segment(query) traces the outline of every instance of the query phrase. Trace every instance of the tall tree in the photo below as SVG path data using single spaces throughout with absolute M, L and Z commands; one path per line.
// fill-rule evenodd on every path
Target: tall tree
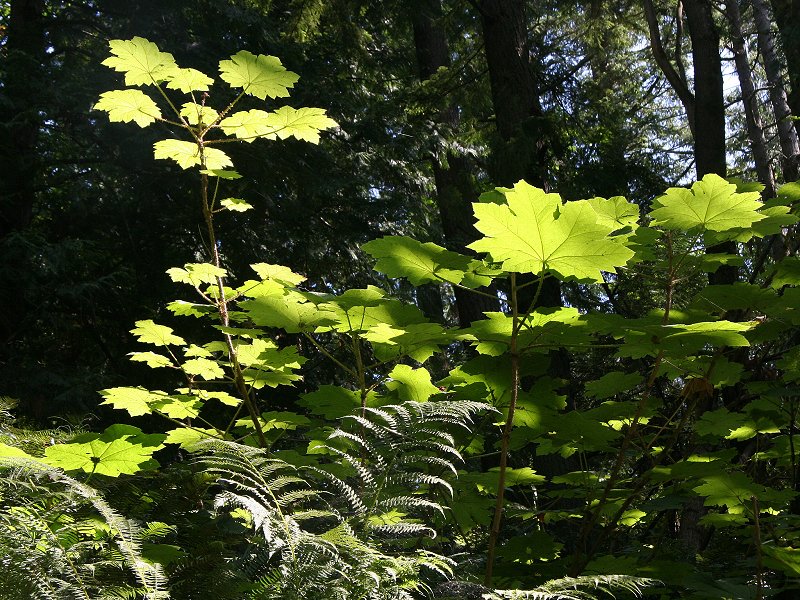
M 761 117 L 759 103 L 750 65 L 747 45 L 742 29 L 741 17 L 738 0 L 729 0 L 726 4 L 726 14 L 730 26 L 731 40 L 737 74 L 739 80 L 745 114 L 746 127 L 758 178 L 765 186 L 765 193 L 767 197 L 775 197 L 775 182 L 774 173 L 771 165 Z
M 794 116 L 800 115 L 800 4 L 794 0 L 771 0 L 775 22 L 779 30 L 791 88 L 788 100 Z
M 2 72 L 4 81 L 0 94 L 4 117 L 0 127 L 0 156 L 5 169 L 0 185 L 0 241 L 12 232 L 25 228 L 31 220 L 34 202 L 39 162 L 36 149 L 42 118 L 41 109 L 45 87 L 43 83 L 46 60 L 45 45 L 44 0 L 10 0 L 8 22 L 2 56 Z
M 790 117 L 792 113 L 788 100 L 781 70 L 781 65 L 776 50 L 767 0 L 751 0 L 754 21 L 756 26 L 759 51 L 762 58 L 764 71 L 767 79 L 770 101 L 776 121 L 782 156 L 781 161 L 784 181 L 795 181 L 799 175 L 798 169 L 800 165 L 800 146 L 796 129 Z
M 547 168 L 551 145 L 546 118 L 541 103 L 537 67 L 531 60 L 532 50 L 529 43 L 526 4 L 523 0 L 483 0 L 473 3 L 479 13 L 482 26 L 482 36 L 489 75 L 497 136 L 493 146 L 489 173 L 495 185 L 510 186 L 522 179 L 538 187 L 546 187 L 548 180 Z M 554 278 L 544 280 L 537 302 L 538 306 L 561 306 L 560 286 Z M 522 304 L 533 299 L 532 295 L 522 299 Z
M 449 249 L 462 253 L 470 253 L 466 246 L 477 238 L 477 231 L 473 226 L 471 203 L 477 200 L 478 194 L 471 166 L 466 157 L 442 146 L 431 148 L 431 163 L 436 189 L 436 199 L 445 245 Z M 444 26 L 441 0 L 418 0 L 409 4 L 419 75 L 423 81 L 432 78 L 440 69 L 451 66 L 450 50 Z M 459 322 L 463 328 L 482 318 L 484 312 L 498 310 L 499 302 L 488 297 L 456 288 L 455 296 Z M 458 131 L 460 123 L 459 107 L 449 98 L 442 109 L 434 117 L 434 127 L 444 130 L 444 135 L 449 136 Z M 434 143 L 443 136 L 433 136 Z

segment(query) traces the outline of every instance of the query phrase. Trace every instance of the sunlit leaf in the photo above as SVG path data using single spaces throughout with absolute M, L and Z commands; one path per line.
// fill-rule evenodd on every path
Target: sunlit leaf
M 201 166 L 202 162 L 198 145 L 192 142 L 188 142 L 172 139 L 168 139 L 154 143 L 154 155 L 156 159 L 167 159 L 174 160 L 182 169 L 187 169 L 193 166 Z M 230 158 L 220 149 L 205 147 L 203 153 L 205 161 L 205 168 L 211 170 L 223 169 L 233 164 Z
M 217 284 L 219 278 L 224 278 L 227 274 L 226 270 L 209 263 L 190 263 L 185 265 L 183 269 L 175 267 L 168 269 L 167 273 L 174 282 L 185 283 L 197 287 L 203 284 L 208 284 L 213 285 Z
M 127 411 L 132 416 L 140 416 L 152 412 L 151 407 L 151 403 L 167 399 L 169 395 L 162 391 L 151 391 L 141 387 L 117 387 L 103 390 L 99 393 L 106 399 L 100 404 L 113 406 L 114 408 Z
M 299 78 L 295 73 L 286 70 L 279 59 L 273 56 L 261 55 L 255 55 L 247 51 L 240 51 L 228 60 L 220 61 L 219 66 L 222 79 L 234 87 L 242 88 L 243 92 L 254 96 L 260 99 L 285 97 L 289 95 L 288 91 Z
M 151 320 L 143 320 L 135 322 L 136 326 L 130 333 L 136 336 L 139 342 L 153 344 L 157 346 L 178 345 L 182 346 L 187 344 L 184 339 L 173 334 L 173 330 L 169 327 L 156 324 Z
M 201 123 L 205 125 L 209 125 L 215 122 L 219 115 L 217 111 L 210 107 L 197 104 L 193 102 L 189 102 L 182 105 L 180 115 L 186 118 L 187 122 L 191 125 L 198 125 Z M 211 174 L 217 176 L 213 171 L 206 174 Z
M 388 389 L 396 391 L 402 400 L 406 401 L 425 402 L 434 394 L 438 393 L 439 389 L 431 383 L 431 377 L 429 372 L 424 368 L 414 369 L 407 365 L 397 365 L 388 375 L 392 379 L 385 384 Z
M 159 434 L 143 434 L 138 428 L 124 425 L 115 425 L 108 428 L 102 435 L 90 434 L 94 439 L 50 446 L 45 451 L 45 461 L 49 464 L 70 471 L 81 470 L 88 473 L 95 473 L 117 478 L 120 474 L 134 474 L 143 469 L 158 467 L 158 463 L 152 459 L 153 453 L 163 447 L 162 443 L 166 436 Z
M 113 56 L 104 60 L 102 64 L 125 74 L 125 83 L 132 86 L 141 85 L 148 85 L 167 80 L 177 67 L 172 54 L 161 52 L 155 44 L 144 38 L 135 37 L 130 40 L 111 40 L 109 44 Z
M 671 188 L 653 203 L 658 207 L 649 214 L 654 220 L 653 225 L 675 230 L 689 230 L 695 228 L 700 228 L 712 231 L 725 231 L 737 228 L 747 228 L 766 217 L 756 211 L 762 206 L 759 192 L 737 193 L 736 186 L 713 174 L 707 174 L 702 181 L 694 183 L 691 189 L 679 188 Z
M 224 378 L 224 371 L 215 361 L 204 358 L 194 358 L 184 362 L 182 366 L 185 372 L 191 375 L 196 375 L 201 377 L 206 380 L 212 380 Z
M 205 439 L 222 437 L 217 431 L 211 429 L 183 427 L 171 430 L 167 432 L 164 444 L 177 444 L 184 449 L 191 450 L 199 442 Z
M 242 199 L 230 197 L 221 200 L 220 205 L 226 209 L 231 211 L 238 212 L 244 212 L 253 208 L 253 206 L 246 201 Z
M 145 352 L 134 352 L 129 354 L 131 360 L 137 362 L 145 362 L 149 368 L 156 368 L 170 366 L 173 364 L 171 358 L 149 351 Z
M 189 93 L 193 91 L 208 91 L 211 84 L 213 84 L 213 79 L 193 68 L 177 68 L 169 72 L 167 88 L 178 90 L 185 93 Z
M 446 249 L 431 242 L 423 243 L 405 236 L 387 236 L 374 240 L 363 245 L 362 249 L 376 259 L 375 270 L 392 277 L 406 277 L 414 285 L 420 285 L 425 283 L 443 281 L 464 285 L 468 273 L 472 274 L 469 287 L 477 287 L 489 285 L 492 280 L 491 276 L 499 273 L 484 266 L 482 262 Z
M 556 273 L 562 278 L 574 278 L 599 282 L 603 281 L 601 271 L 614 272 L 616 267 L 624 266 L 634 253 L 618 239 L 609 236 L 616 227 L 598 222 L 597 211 L 586 201 L 574 201 L 563 204 L 558 194 L 549 194 L 522 181 L 511 190 L 503 191 L 507 204 L 477 203 L 473 205 L 477 219 L 476 228 L 486 236 L 469 245 L 471 249 L 489 254 L 494 262 L 501 262 L 504 270 L 540 274 L 550 271 Z
M 159 108 L 153 100 L 141 91 L 136 89 L 126 89 L 106 92 L 100 95 L 99 101 L 95 104 L 94 108 L 108 113 L 109 120 L 113 122 L 134 122 L 140 127 L 144 127 L 163 117 Z

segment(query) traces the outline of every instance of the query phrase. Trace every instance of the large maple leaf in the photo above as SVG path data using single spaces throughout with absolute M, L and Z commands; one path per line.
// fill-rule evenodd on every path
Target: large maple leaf
M 563 204 L 560 197 L 520 181 L 511 189 L 500 189 L 507 203 L 477 203 L 473 205 L 477 219 L 476 228 L 486 236 L 469 245 L 471 249 L 489 254 L 493 261 L 501 263 L 504 271 L 540 274 L 551 271 L 563 279 L 573 278 L 599 282 L 603 281 L 601 271 L 615 272 L 615 268 L 624 265 L 635 253 L 625 246 L 624 240 L 610 235 L 615 228 L 607 219 L 599 219 L 596 211 L 588 201 L 574 201 Z

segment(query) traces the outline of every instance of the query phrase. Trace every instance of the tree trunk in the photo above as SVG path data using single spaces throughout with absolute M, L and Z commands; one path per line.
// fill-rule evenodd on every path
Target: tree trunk
M 740 86 L 745 113 L 746 128 L 750 142 L 758 178 L 765 187 L 765 196 L 771 198 L 775 196 L 775 184 L 774 173 L 770 163 L 758 102 L 749 62 L 747 45 L 743 35 L 738 0 L 728 0 L 726 6 L 726 14 L 731 30 L 731 40 L 733 48 L 735 63 Z
M 550 139 L 539 96 L 538 83 L 531 63 L 525 14 L 525 3 L 521 0 L 483 0 L 478 5 L 481 19 L 485 54 L 487 62 L 498 139 L 493 146 L 490 175 L 496 185 L 511 186 L 523 179 L 535 186 L 546 188 L 547 174 L 547 163 L 550 146 Z M 544 281 L 536 306 L 561 306 L 560 284 L 555 278 L 549 278 Z M 528 286 L 519 300 L 522 312 L 531 304 L 536 286 Z
M 757 31 L 758 47 L 762 58 L 769 89 L 769 96 L 777 125 L 782 155 L 781 162 L 784 182 L 789 182 L 797 180 L 799 175 L 798 170 L 800 163 L 800 145 L 795 127 L 790 118 L 792 114 L 787 97 L 781 71 L 781 66 L 775 47 L 774 37 L 772 33 L 769 8 L 766 0 L 752 0 L 753 16 Z
M 472 254 L 466 246 L 477 238 L 478 233 L 473 224 L 471 203 L 477 200 L 478 194 L 468 162 L 463 156 L 448 152 L 445 163 L 437 158 L 437 152 L 433 152 L 432 167 L 436 188 L 436 198 L 446 248 L 461 253 Z M 411 11 L 418 68 L 422 80 L 430 79 L 440 68 L 450 66 L 450 54 L 442 20 L 441 0 L 418 0 L 413 6 Z M 499 310 L 499 301 L 463 290 L 454 288 L 460 326 L 465 327 L 474 321 L 484 318 L 483 312 Z M 458 108 L 451 104 L 438 114 L 438 122 L 450 130 L 457 130 L 460 121 Z
M 788 101 L 792 114 L 796 116 L 800 115 L 800 4 L 795 0 L 772 0 L 772 4 L 775 21 L 779 30 L 784 54 L 786 61 L 789 80 L 791 91 L 788 96 Z
M 45 56 L 44 23 L 43 15 L 44 5 L 43 0 L 11 0 L 5 49 L 5 81 L 0 93 L 6 118 L 0 127 L 0 157 L 2 161 L 4 174 L 0 184 L 0 240 L 5 239 L 11 232 L 24 229 L 31 221 L 35 195 L 35 183 L 38 167 L 36 147 L 41 121 L 39 106 L 41 105 L 40 97 L 43 92 L 42 73 Z

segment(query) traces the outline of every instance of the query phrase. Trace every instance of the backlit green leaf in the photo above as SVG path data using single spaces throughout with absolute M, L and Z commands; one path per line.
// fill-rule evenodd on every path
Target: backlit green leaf
M 213 79 L 193 68 L 178 68 L 170 71 L 167 86 L 168 88 L 178 90 L 185 93 L 189 93 L 193 91 L 208 91 L 211 84 L 213 84 Z
M 402 400 L 406 401 L 425 402 L 434 394 L 439 393 L 439 389 L 431 383 L 431 377 L 429 372 L 423 368 L 414 369 L 407 365 L 397 365 L 388 376 L 392 379 L 385 384 L 388 389 L 396 391 Z
M 762 205 L 759 192 L 737 193 L 736 186 L 713 174 L 707 174 L 702 181 L 694 183 L 691 189 L 679 188 L 671 188 L 653 203 L 658 207 L 649 214 L 654 220 L 653 225 L 673 230 L 689 230 L 695 228 L 700 228 L 712 231 L 726 231 L 737 228 L 746 228 L 765 217 L 757 212 Z
M 204 404 L 201 400 L 194 396 L 185 396 L 170 396 L 152 403 L 152 408 L 157 411 L 164 414 L 173 419 L 196 418 Z
M 336 122 L 327 116 L 325 110 L 320 108 L 305 107 L 296 109 L 286 105 L 267 115 L 267 123 L 268 131 L 264 134 L 266 137 L 284 139 L 291 137 L 314 144 L 318 144 L 320 140 L 320 132 L 337 126 Z
M 244 212 L 253 208 L 253 206 L 246 201 L 242 199 L 230 197 L 225 199 L 221 200 L 220 205 L 226 209 L 231 211 L 238 212 Z
M 485 271 L 486 275 L 477 275 L 470 280 L 476 283 L 475 287 L 488 285 L 491 281 L 491 275 L 496 273 L 484 266 L 482 262 L 446 249 L 433 243 L 423 243 L 405 236 L 386 236 L 379 239 L 373 240 L 363 245 L 362 249 L 376 259 L 375 270 L 391 277 L 406 277 L 414 285 L 442 281 L 459 284 L 463 283 L 468 272 Z
M 132 416 L 140 416 L 152 412 L 150 405 L 154 402 L 163 400 L 169 397 L 164 391 L 151 391 L 141 387 L 117 387 L 103 390 L 99 393 L 106 399 L 100 404 L 105 405 L 110 405 L 117 409 L 125 410 Z
M 190 125 L 198 125 L 201 123 L 205 125 L 209 125 L 215 122 L 219 115 L 217 111 L 210 107 L 197 104 L 193 102 L 189 102 L 182 105 L 180 112 L 181 116 L 185 117 Z M 210 175 L 220 176 L 213 172 L 209 172 Z
M 153 344 L 157 346 L 178 345 L 182 346 L 187 344 L 184 339 L 173 334 L 173 330 L 169 327 L 156 324 L 151 320 L 142 320 L 136 322 L 136 328 L 130 331 L 133 335 L 137 336 L 138 342 Z
M 157 467 L 158 463 L 152 459 L 153 453 L 163 447 L 162 443 L 166 436 L 159 434 L 143 434 L 138 428 L 122 425 L 115 425 L 108 428 L 102 435 L 90 434 L 94 439 L 50 446 L 45 450 L 45 461 L 49 464 L 70 471 L 81 470 L 88 473 L 96 473 L 113 477 L 123 474 L 133 474 L 143 469 Z
M 251 268 L 264 280 L 274 280 L 286 284 L 296 286 L 307 279 L 303 276 L 295 273 L 285 266 L 265 263 L 251 264 Z
M 639 206 L 633 203 L 627 201 L 624 197 L 618 196 L 607 199 L 601 198 L 595 198 L 587 200 L 587 202 L 595 212 L 597 216 L 597 222 L 617 230 L 625 227 L 636 228 L 639 217 Z
M 204 358 L 194 358 L 186 361 L 183 365 L 183 369 L 189 374 L 199 376 L 206 380 L 212 380 L 224 378 L 224 371 L 215 361 Z
M 182 169 L 187 169 L 193 166 L 202 166 L 202 162 L 197 144 L 173 139 L 168 139 L 154 143 L 154 155 L 156 159 L 173 159 Z M 233 164 L 229 157 L 220 149 L 205 147 L 203 154 L 205 161 L 204 168 L 211 170 L 223 169 Z
M 473 204 L 478 220 L 476 227 L 485 237 L 471 244 L 470 248 L 490 255 L 493 261 L 502 263 L 503 270 L 539 274 L 549 271 L 556 273 L 562 278 L 574 278 L 599 282 L 603 281 L 601 271 L 614 272 L 616 267 L 624 266 L 634 253 L 617 238 L 609 237 L 615 227 L 599 222 L 596 210 L 586 201 L 574 201 L 563 204 L 558 194 L 549 194 L 522 181 L 511 190 L 503 191 L 508 204 L 479 203 Z
M 264 136 L 270 129 L 267 122 L 268 112 L 261 110 L 254 109 L 245 111 L 239 111 L 220 121 L 219 125 L 226 135 L 232 135 L 247 142 L 251 142 L 261 136 Z
M 144 362 L 151 368 L 156 368 L 170 366 L 172 365 L 172 360 L 168 357 L 150 351 L 145 352 L 134 352 L 129 354 L 131 360 L 137 362 Z
M 126 89 L 124 90 L 116 90 L 103 93 L 94 108 L 108 113 L 109 120 L 113 122 L 134 122 L 140 127 L 144 127 L 162 118 L 162 113 L 154 101 L 140 90 L 134 89 Z
M 224 278 L 227 274 L 226 270 L 209 263 L 191 263 L 184 265 L 183 269 L 175 267 L 167 270 L 167 273 L 174 282 L 185 283 L 189 284 L 195 287 L 205 284 L 216 285 L 219 278 Z
M 194 428 L 181 427 L 167 432 L 164 444 L 178 444 L 181 448 L 189 450 L 199 442 L 205 439 L 222 437 L 219 433 L 212 429 Z
M 161 52 L 155 44 L 144 38 L 135 37 L 130 40 L 111 40 L 109 44 L 113 56 L 104 60 L 102 64 L 125 74 L 125 83 L 132 86 L 141 85 L 148 85 L 167 80 L 177 67 L 172 54 Z
M 288 91 L 299 78 L 295 73 L 286 70 L 279 59 L 273 56 L 261 55 L 255 55 L 247 51 L 240 51 L 228 60 L 220 61 L 219 66 L 221 74 L 221 78 L 233 87 L 243 88 L 244 93 L 252 95 L 260 99 L 285 97 L 289 95 Z

